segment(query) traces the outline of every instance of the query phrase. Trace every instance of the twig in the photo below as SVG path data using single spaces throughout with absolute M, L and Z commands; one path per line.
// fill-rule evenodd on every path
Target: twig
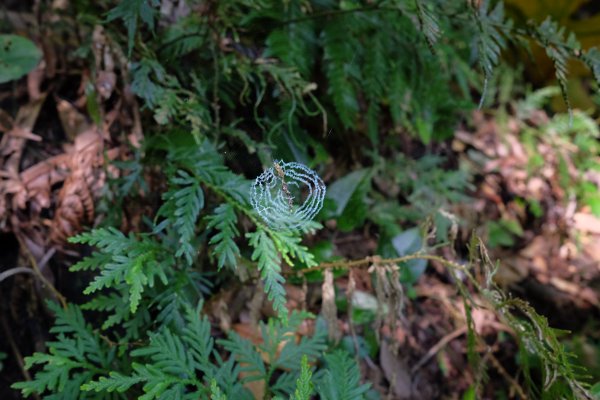
M 32 270 L 36 277 L 41 280 L 44 285 L 49 288 L 61 304 L 63 308 L 67 308 L 67 303 L 66 299 L 44 275 L 41 271 L 35 258 L 31 253 L 20 235 L 16 233 L 15 237 L 16 236 L 20 244 L 20 248 L 25 252 L 29 260 L 32 267 Z
M 430 348 L 426 355 L 421 358 L 417 363 L 411 370 L 411 374 L 413 375 L 425 364 L 446 345 L 453 340 L 467 332 L 467 328 L 468 327 L 464 326 L 444 336 L 437 344 Z
M 35 273 L 31 268 L 23 267 L 16 267 L 7 270 L 1 273 L 0 274 L 0 283 L 9 277 L 20 273 L 28 273 L 34 275 L 35 275 Z
M 306 268 L 293 272 L 303 274 L 315 271 L 329 268 L 336 269 L 349 269 L 355 267 L 364 267 L 376 264 L 397 264 L 412 260 L 421 259 L 435 261 L 453 269 L 462 271 L 475 285 L 479 286 L 477 282 L 470 272 L 465 266 L 436 255 L 418 253 L 394 258 L 384 259 L 378 256 L 369 256 L 362 259 L 350 261 L 346 260 L 324 263 L 322 263 L 314 267 Z
M 30 381 L 32 380 L 32 378 L 28 371 L 25 368 L 23 358 L 15 342 L 7 323 L 5 316 L 1 314 L 0 320 L 4 334 L 10 346 L 14 356 L 25 380 Z M 41 400 L 37 393 L 32 393 L 37 400 Z

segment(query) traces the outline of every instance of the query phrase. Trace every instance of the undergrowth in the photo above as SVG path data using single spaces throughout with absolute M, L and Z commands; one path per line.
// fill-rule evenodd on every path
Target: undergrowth
M 429 242 L 446 243 L 454 240 L 457 222 L 447 206 L 465 200 L 463 193 L 470 186 L 468 174 L 462 170 L 445 171 L 443 155 L 426 154 L 432 143 L 451 138 L 457 121 L 478 104 L 487 104 L 486 88 L 509 43 L 528 46 L 531 39 L 543 46 L 552 60 L 564 96 L 568 59 L 577 58 L 588 64 L 599 80 L 600 60 L 597 49 L 581 50 L 577 40 L 550 20 L 524 31 L 515 29 L 503 13 L 502 3 L 416 0 L 279 2 L 246 0 L 188 3 L 188 12 L 175 17 L 163 13 L 158 0 L 125 0 L 108 9 L 103 2 L 78 1 L 76 6 L 79 19 L 102 24 L 113 47 L 129 57 L 128 80 L 119 83 L 141 99 L 146 115 L 144 143 L 131 149 L 133 161 L 114 164 L 121 169 L 121 177 L 111 182 L 112 200 L 124 207 L 109 209 L 102 224 L 69 240 L 95 248 L 93 253 L 71 267 L 71 271 L 93 271 L 94 276 L 83 291 L 90 299 L 82 305 L 48 305 L 57 317 L 47 351 L 26 358 L 26 367 L 36 370 L 33 379 L 12 385 L 26 396 L 36 393 L 52 398 L 229 399 L 252 398 L 250 382 L 262 382 L 264 398 L 321 399 L 358 399 L 374 393 L 362 382 L 356 360 L 327 337 L 326 321 L 318 317 L 313 335 L 297 335 L 302 322 L 315 316 L 287 309 L 285 283 L 292 278 L 333 268 L 343 275 L 352 269 L 373 266 L 381 288 L 413 284 L 431 259 L 445 266 L 465 305 L 468 340 L 468 359 L 477 377 L 473 391 L 479 394 L 485 384 L 487 367 L 497 362 L 473 324 L 472 309 L 489 309 L 511 328 L 520 351 L 519 376 L 507 378 L 512 390 L 522 398 L 589 398 L 584 373 L 577 369 L 546 320 L 525 302 L 507 295 L 492 283 L 496 266 L 476 239 L 471 242 L 471 261 L 461 264 L 436 256 L 426 249 Z M 329 180 L 323 211 L 297 231 L 276 230 L 265 223 L 252 207 L 249 196 L 252 179 L 278 159 L 304 163 Z M 261 339 L 255 343 L 232 332 L 217 341 L 203 306 L 217 288 L 235 281 L 265 290 L 275 315 L 260 326 Z M 330 256 L 301 240 L 323 228 L 319 221 L 335 221 L 335 229 L 345 233 L 371 223 L 380 232 L 376 258 L 332 262 Z M 119 231 L 124 208 L 161 203 L 130 232 Z M 417 160 L 402 155 L 401 132 L 417 140 Z M 151 170 L 162 180 L 164 189 L 157 200 L 145 180 Z M 402 229 L 425 220 L 435 227 L 435 235 L 424 237 L 419 229 Z M 92 43 L 83 42 L 77 54 L 93 64 Z M 397 296 L 377 296 L 384 301 L 397 301 Z

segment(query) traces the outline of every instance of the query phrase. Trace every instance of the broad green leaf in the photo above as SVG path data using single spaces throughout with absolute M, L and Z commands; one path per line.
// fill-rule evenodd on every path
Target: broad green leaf
M 0 35 L 0 83 L 3 83 L 18 79 L 25 75 L 35 68 L 42 56 L 42 52 L 38 49 L 32 41 L 22 36 L 10 34 Z
M 325 199 L 325 218 L 336 218 L 338 222 L 337 228 L 342 231 L 349 231 L 362 224 L 367 216 L 368 208 L 365 202 L 370 183 L 370 169 L 362 169 L 353 172 L 343 177 L 336 181 L 328 187 Z
M 416 253 L 422 249 L 423 242 L 418 228 L 411 228 L 394 237 L 392 240 L 392 244 L 399 256 L 404 256 Z M 427 265 L 427 261 L 422 259 L 417 259 L 415 260 L 411 260 L 405 263 L 406 267 L 402 269 L 402 282 L 413 283 L 422 275 L 425 270 Z

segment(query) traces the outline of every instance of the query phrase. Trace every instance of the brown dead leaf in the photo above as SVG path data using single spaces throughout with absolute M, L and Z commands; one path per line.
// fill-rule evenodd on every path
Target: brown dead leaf
M 84 115 L 77 110 L 77 108 L 67 101 L 62 99 L 56 98 L 57 108 L 58 114 L 64 131 L 67 137 L 70 141 L 74 141 L 79 133 L 89 131 L 92 125 Z
M 335 290 L 333 280 L 333 271 L 329 268 L 324 271 L 324 278 L 322 286 L 322 305 L 321 310 L 323 317 L 327 323 L 329 338 L 335 341 L 340 338 L 340 333 L 338 329 L 337 310 L 335 302 Z
M 592 289 L 588 288 L 582 288 L 581 286 L 556 277 L 552 277 L 549 282 L 557 289 L 563 292 L 567 293 L 583 302 L 587 302 L 597 307 L 599 306 L 598 296 Z
M 386 340 L 382 340 L 381 343 L 379 355 L 379 361 L 385 377 L 389 383 L 390 391 L 394 394 L 394 398 L 400 400 L 412 398 L 412 383 L 410 375 L 410 369 L 406 360 L 405 360 L 399 355 L 395 355 L 390 344 L 388 344 Z
M 27 89 L 30 100 L 37 100 L 43 97 L 44 95 L 41 91 L 41 85 L 45 76 L 46 68 L 46 63 L 42 58 L 42 61 L 38 64 L 36 68 L 31 71 L 27 76 Z
M 94 128 L 79 134 L 76 139 L 74 148 L 70 154 L 69 166 L 70 174 L 66 179 L 58 195 L 58 201 L 50 236 L 54 242 L 61 243 L 68 237 L 80 232 L 83 223 L 93 221 L 94 215 L 94 198 L 104 184 L 105 176 L 102 166 L 104 164 L 102 135 Z
M 591 214 L 583 213 L 579 212 L 574 214 L 574 228 L 580 231 L 600 235 L 600 218 L 597 217 Z

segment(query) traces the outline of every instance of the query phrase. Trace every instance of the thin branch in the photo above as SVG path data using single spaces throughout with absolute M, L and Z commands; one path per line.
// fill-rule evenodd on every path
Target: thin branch
M 24 267 L 16 267 L 7 270 L 1 273 L 0 274 L 0 283 L 9 277 L 20 273 L 28 273 L 34 275 L 36 275 L 34 271 L 30 268 Z
M 20 248 L 26 253 L 26 255 L 30 262 L 33 271 L 36 277 L 41 280 L 44 285 L 49 288 L 61 304 L 63 308 L 67 308 L 67 303 L 66 299 L 56 288 L 44 275 L 41 271 L 35 258 L 31 253 L 28 248 L 21 236 L 18 234 L 14 236 L 16 236 L 20 244 Z
M 466 333 L 468 327 L 464 326 L 446 335 L 432 347 L 429 350 L 417 363 L 411 370 L 411 374 L 413 375 L 446 345 L 453 340 Z

